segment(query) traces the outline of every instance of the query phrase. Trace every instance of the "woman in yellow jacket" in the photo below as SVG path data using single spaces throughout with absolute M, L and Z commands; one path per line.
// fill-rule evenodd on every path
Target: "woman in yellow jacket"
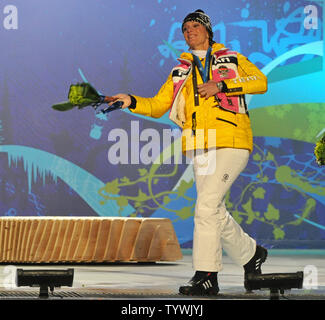
M 133 112 L 156 118 L 160 117 L 168 111 L 170 119 L 182 128 L 182 151 L 188 156 L 193 158 L 193 166 L 197 192 L 197 198 L 194 219 L 193 252 L 193 266 L 195 273 L 189 283 L 180 287 L 179 293 L 189 295 L 213 295 L 219 292 L 217 274 L 222 268 L 222 248 L 238 264 L 244 266 L 245 276 L 245 288 L 247 275 L 251 273 L 261 273 L 261 264 L 266 260 L 267 250 L 256 243 L 235 221 L 226 209 L 224 198 L 229 188 L 246 166 L 253 147 L 252 133 L 249 116 L 245 100 L 245 94 L 261 94 L 267 91 L 267 80 L 264 74 L 244 56 L 239 53 L 232 51 L 213 41 L 213 35 L 210 19 L 201 9 L 185 16 L 182 26 L 183 35 L 192 53 L 183 53 L 178 60 L 180 64 L 173 69 L 167 80 L 154 97 L 148 98 L 125 94 L 118 94 L 113 97 L 123 103 L 123 108 L 127 107 Z

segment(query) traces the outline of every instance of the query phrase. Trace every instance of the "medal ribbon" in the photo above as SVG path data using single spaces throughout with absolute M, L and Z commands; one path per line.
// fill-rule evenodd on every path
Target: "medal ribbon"
M 209 69 L 211 57 L 211 52 L 212 48 L 210 46 L 208 50 L 207 49 L 206 58 L 205 67 L 203 68 L 202 64 L 198 56 L 197 56 L 193 54 L 194 61 L 198 69 L 202 79 L 204 83 L 208 81 L 209 77 Z

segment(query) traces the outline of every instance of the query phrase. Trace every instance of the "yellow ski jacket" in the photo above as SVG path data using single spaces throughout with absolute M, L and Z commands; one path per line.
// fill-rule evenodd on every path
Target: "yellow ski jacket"
M 252 130 L 245 100 L 245 94 L 261 94 L 267 92 L 267 78 L 261 71 L 242 54 L 227 50 L 223 44 L 214 43 L 212 47 L 212 60 L 210 70 L 210 80 L 221 81 L 225 84 L 223 92 L 207 99 L 199 97 L 199 103 L 195 106 L 193 79 L 193 57 L 191 53 L 182 53 L 179 60 L 180 64 L 173 69 L 168 78 L 154 97 L 148 98 L 132 95 L 136 102 L 134 106 L 129 106 L 132 112 L 156 118 L 160 117 L 169 111 L 169 117 L 183 129 L 182 136 L 182 149 L 184 153 L 190 150 L 197 149 L 220 148 L 225 147 L 247 149 L 252 153 L 253 147 Z M 197 84 L 203 84 L 201 77 L 197 75 Z M 205 59 L 200 63 L 205 64 Z

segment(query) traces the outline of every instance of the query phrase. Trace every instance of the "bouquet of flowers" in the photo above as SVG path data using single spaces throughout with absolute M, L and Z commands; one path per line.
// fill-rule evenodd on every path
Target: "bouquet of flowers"
M 68 97 L 68 101 L 63 102 L 56 104 L 52 106 L 53 109 L 59 111 L 65 111 L 70 110 L 76 107 L 80 109 L 90 106 L 96 110 L 101 104 L 113 102 L 116 100 L 113 97 L 101 95 L 97 91 L 91 84 L 87 83 L 79 83 L 75 84 L 71 84 L 69 90 Z M 122 101 L 117 101 L 110 106 L 104 109 L 100 110 L 100 112 L 105 113 L 115 110 L 120 109 L 122 105 Z
M 323 136 L 318 142 L 317 142 L 315 147 L 314 152 L 316 159 L 316 161 L 319 166 L 325 165 L 325 132 Z

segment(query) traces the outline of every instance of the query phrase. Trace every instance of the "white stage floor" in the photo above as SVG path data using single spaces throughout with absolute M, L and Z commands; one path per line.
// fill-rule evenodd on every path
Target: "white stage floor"
M 243 268 L 234 264 L 227 256 L 223 256 L 223 269 L 218 276 L 220 291 L 219 295 L 215 297 L 190 297 L 178 295 L 178 288 L 189 280 L 193 275 L 191 255 L 184 253 L 183 259 L 175 262 L 140 263 L 83 264 L 37 265 L 26 264 L 12 265 L 0 264 L 0 300 L 25 299 L 38 299 L 39 288 L 15 287 L 15 276 L 17 268 L 26 269 L 74 269 L 74 279 L 72 287 L 55 288 L 53 295 L 50 293 L 48 300 L 58 299 L 91 300 L 102 299 L 110 300 L 119 299 L 136 300 L 140 299 L 147 300 L 164 299 L 171 300 L 175 299 L 190 300 L 270 300 L 270 290 L 259 290 L 252 293 L 246 293 L 243 284 Z M 298 271 L 304 271 L 304 285 L 302 289 L 285 290 L 284 295 L 280 295 L 280 299 L 302 300 L 325 300 L 325 256 L 323 251 L 305 251 L 299 255 L 297 249 L 294 254 L 290 251 L 273 252 L 270 249 L 268 258 L 262 267 L 263 273 L 294 273 Z

